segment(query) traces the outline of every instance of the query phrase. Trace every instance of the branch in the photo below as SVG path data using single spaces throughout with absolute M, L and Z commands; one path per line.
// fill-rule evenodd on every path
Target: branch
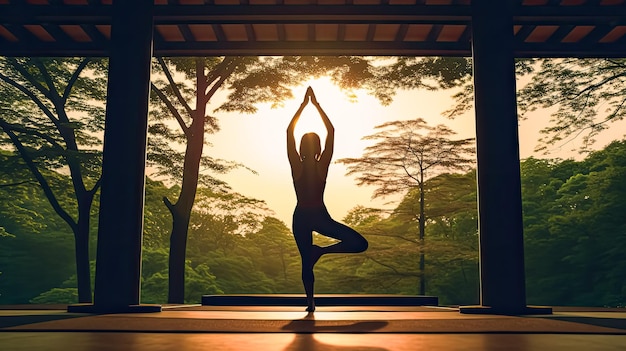
M 50 99 L 50 93 L 44 86 L 37 82 L 37 81 L 34 76 L 31 75 L 28 71 L 24 69 L 23 65 L 19 64 L 14 58 L 7 58 L 7 59 L 17 71 L 38 90 L 45 96 Z
M 565 98 L 569 100 L 574 100 L 582 95 L 587 92 L 591 93 L 590 92 L 613 80 L 626 76 L 626 73 L 622 73 L 606 78 L 600 82 L 593 84 L 590 85 L 585 88 L 573 96 L 573 97 L 569 98 Z
M 399 235 L 395 235 L 381 234 L 370 233 L 369 235 L 372 236 L 380 236 L 385 237 L 396 238 L 404 240 L 414 244 L 418 244 L 420 242 L 404 237 Z
M 4 121 L 0 119 L 0 126 L 10 138 L 27 165 L 39 183 L 55 212 L 73 229 L 75 229 L 77 224 L 71 216 L 62 208 L 57 199 L 49 184 L 37 167 L 37 166 L 26 150 L 26 149 L 20 141 L 16 134 L 10 129 Z
M 422 155 L 417 155 L 414 148 L 411 145 L 412 139 L 412 135 L 410 135 L 408 141 L 408 145 L 406 149 L 405 156 L 403 160 L 402 167 L 408 177 L 414 180 L 419 184 L 417 185 L 421 184 L 420 180 L 418 179 L 410 173 L 406 166 L 405 160 L 407 159 L 406 154 L 407 153 L 411 153 L 418 161 L 419 166 L 420 164 L 420 171 L 423 172 L 422 165 L 423 159 Z
M 210 99 L 221 86 L 224 82 L 233 72 L 236 69 L 237 65 L 233 64 L 234 60 L 235 59 L 231 59 L 227 66 L 223 69 L 220 69 L 221 73 L 219 75 L 219 81 L 212 85 L 210 90 L 206 93 L 206 101 L 210 100 Z
M 400 272 L 394 267 L 392 266 L 381 262 L 368 255 L 366 255 L 366 257 L 376 263 L 393 271 L 396 275 L 401 276 L 407 276 L 414 277 L 417 275 L 413 273 Z
M 420 182 L 420 181 L 410 173 L 405 164 L 403 162 L 402 167 L 402 168 L 405 172 L 408 177 L 414 180 L 418 183 L 419 186 Z
M 101 185 L 102 179 L 102 175 L 100 175 L 100 176 L 94 185 L 92 189 L 88 191 L 89 196 L 93 197 L 100 187 Z
M 182 131 L 183 131 L 187 138 L 191 137 L 190 136 L 189 128 L 186 124 L 182 117 L 175 107 L 164 93 L 153 83 L 151 85 L 155 92 L 159 97 L 166 105 L 168 109 L 173 115 L 177 121 Z M 192 116 L 194 115 L 189 115 Z
M 615 59 L 609 58 L 605 58 L 604 60 L 613 64 L 613 66 L 605 67 L 605 68 L 609 69 L 618 68 L 623 69 L 621 68 L 626 68 L 626 66 L 624 63 L 624 62 L 613 60 Z
M 577 133 L 572 136 L 569 140 L 566 140 L 557 147 L 557 149 L 562 147 L 572 141 L 576 139 L 587 130 L 591 129 L 589 136 L 593 135 L 593 129 L 612 121 L 619 112 L 626 104 L 626 99 L 623 99 L 621 103 L 617 106 L 615 110 L 612 114 L 608 116 L 602 121 L 597 123 L 593 123 L 587 127 L 580 128 Z M 573 135 L 570 132 L 569 136 Z
M 7 128 L 13 131 L 21 132 L 22 133 L 36 136 L 41 138 L 49 142 L 52 146 L 61 151 L 65 151 L 62 145 L 59 144 L 58 141 L 53 138 L 47 134 L 40 132 L 36 130 L 29 129 L 22 126 L 8 123 L 2 120 L 3 125 Z
M 35 65 L 39 70 L 43 77 L 48 87 L 47 91 L 49 92 L 48 98 L 56 105 L 58 101 L 61 97 L 60 97 L 52 79 L 47 69 L 43 63 L 39 58 L 33 58 Z
M 13 86 L 22 92 L 30 98 L 44 113 L 55 125 L 59 129 L 59 120 L 52 113 L 34 93 L 22 85 L 10 78 L 1 73 L 0 74 L 0 79 L 1 79 Z
M 175 205 L 173 205 L 169 199 L 165 196 L 163 197 L 163 201 L 165 205 L 172 214 L 174 213 L 174 209 Z
M 225 57 L 223 61 L 219 63 L 211 73 L 211 74 L 206 76 L 206 82 L 207 86 L 211 85 L 214 81 L 223 76 L 223 71 L 233 63 L 235 59 L 231 57 Z M 207 93 L 209 92 L 204 92 L 209 99 L 213 96 Z
M 191 108 L 183 97 L 174 80 L 165 62 L 162 57 L 157 57 L 157 59 L 162 68 L 163 71 L 166 76 L 169 83 L 172 88 L 172 90 L 181 105 L 183 105 L 185 109 L 189 116 L 193 116 L 193 112 Z
M 387 290 L 393 286 L 397 283 L 404 279 L 406 279 L 406 277 L 402 277 L 398 278 L 389 284 L 382 284 L 381 282 L 381 286 L 382 286 L 384 290 Z
M 0 188 L 16 186 L 24 184 L 34 184 L 36 183 L 31 180 L 25 180 L 27 181 L 16 182 L 14 183 L 0 184 Z
M 617 116 L 620 111 L 625 106 L 626 102 L 626 98 L 622 100 L 622 101 L 616 108 L 613 112 L 613 113 L 608 116 L 607 117 L 605 120 L 597 124 L 603 124 L 609 121 L 610 121 Z
M 80 74 L 91 60 L 91 57 L 87 57 L 82 60 L 77 68 L 72 75 L 72 76 L 69 80 L 64 90 L 62 98 L 63 102 L 64 106 L 69 96 L 74 85 L 79 77 Z

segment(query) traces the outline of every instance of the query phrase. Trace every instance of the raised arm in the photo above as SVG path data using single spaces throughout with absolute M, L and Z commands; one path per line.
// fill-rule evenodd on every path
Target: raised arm
M 309 90 L 307 89 L 304 100 L 292 118 L 287 128 L 287 153 L 288 157 L 291 167 L 293 176 L 299 175 L 301 171 L 301 165 L 300 156 L 297 151 L 296 146 L 294 133 L 295 127 L 299 119 L 304 108 L 309 102 Z
M 332 158 L 333 153 L 334 149 L 334 127 L 326 114 L 321 107 L 316 98 L 311 88 L 310 93 L 311 101 L 318 111 L 326 128 L 327 134 L 325 145 L 324 149 L 320 157 L 320 163 L 326 167 L 325 171 L 326 174 Z

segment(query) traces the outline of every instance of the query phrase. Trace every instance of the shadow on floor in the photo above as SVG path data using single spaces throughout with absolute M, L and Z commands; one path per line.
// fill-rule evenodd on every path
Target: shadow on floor
M 36 314 L 28 315 L 0 316 L 0 329 L 5 328 L 26 325 L 36 323 L 52 321 L 81 317 L 83 315 L 75 315 L 69 314 L 65 313 L 53 314 L 44 314 L 38 315 Z
M 365 333 L 380 329 L 386 326 L 389 323 L 385 321 L 369 321 L 352 323 L 347 325 L 325 325 L 323 326 L 317 325 L 313 313 L 309 313 L 307 316 L 301 319 L 291 321 L 289 324 L 285 325 L 282 329 L 292 331 L 296 333 L 295 338 L 292 343 L 287 346 L 283 351 L 330 351 L 353 350 L 357 347 L 360 351 L 388 351 L 387 349 L 378 347 L 361 346 L 344 346 L 322 342 L 316 339 L 315 333 Z M 354 335 L 349 336 L 350 341 L 355 340 Z
M 596 326 L 601 327 L 605 327 L 626 330 L 626 319 L 616 318 L 601 318 L 595 317 L 573 316 L 553 316 L 549 318 L 561 321 L 571 322 L 584 324 Z

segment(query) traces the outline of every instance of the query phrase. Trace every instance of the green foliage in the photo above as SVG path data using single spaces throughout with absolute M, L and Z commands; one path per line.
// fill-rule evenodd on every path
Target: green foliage
M 446 89 L 458 86 L 468 81 L 471 77 L 472 69 L 471 60 L 461 57 L 396 57 L 394 61 L 384 68 L 385 72 L 383 78 L 396 89 L 418 89 L 422 88 L 433 90 L 441 88 Z
M 350 210 L 343 220 L 347 225 L 352 226 L 364 226 L 378 221 L 382 219 L 381 215 L 380 210 L 372 208 L 368 208 L 361 205 L 357 205 L 357 206 Z
M 164 249 L 146 249 L 143 253 L 143 262 L 141 296 L 142 303 L 165 303 L 167 299 L 168 273 L 168 252 Z M 185 303 L 200 303 L 201 296 L 207 294 L 220 294 L 223 292 L 217 287 L 216 278 L 211 272 L 207 265 L 202 264 L 192 267 L 190 261 L 186 261 L 186 288 Z
M 15 237 L 0 237 L 0 266 L 3 272 L 0 282 L 0 304 L 25 304 L 41 293 L 53 288 L 62 286 L 64 281 L 74 272 L 73 251 L 72 237 L 63 232 L 55 232 L 33 233 L 23 232 L 20 227 L 16 225 Z M 49 220 L 49 216 L 41 221 Z
M 37 304 L 71 304 L 75 303 L 78 299 L 78 288 L 54 288 L 50 290 L 45 292 L 30 300 L 30 303 Z
M 3 227 L 0 227 L 0 237 L 11 237 L 15 236 L 13 235 L 6 231 L 7 230 Z
M 623 200 L 626 195 L 626 187 L 623 180 L 626 176 L 626 141 L 615 141 L 603 150 L 592 153 L 584 160 L 579 162 L 569 161 L 528 159 L 522 163 L 525 231 L 527 286 L 529 303 L 553 305 L 592 305 L 623 306 L 626 302 L 626 287 L 624 283 L 626 263 L 622 255 L 626 247 L 626 225 L 623 220 L 626 206 Z

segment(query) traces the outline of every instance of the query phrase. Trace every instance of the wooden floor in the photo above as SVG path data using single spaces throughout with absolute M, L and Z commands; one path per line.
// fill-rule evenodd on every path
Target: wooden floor
M 461 315 L 456 308 L 434 307 L 347 306 L 321 307 L 313 314 L 307 314 L 301 307 L 281 306 L 241 306 L 237 307 L 186 305 L 182 306 L 164 306 L 163 312 L 155 313 L 112 314 L 96 315 L 66 312 L 63 306 L 15 306 L 0 308 L 0 350 L 148 350 L 152 351 L 165 350 L 254 350 L 306 351 L 339 350 L 393 351 L 416 350 L 568 350 L 626 350 L 626 309 L 578 308 L 554 308 L 553 315 L 533 316 Z

